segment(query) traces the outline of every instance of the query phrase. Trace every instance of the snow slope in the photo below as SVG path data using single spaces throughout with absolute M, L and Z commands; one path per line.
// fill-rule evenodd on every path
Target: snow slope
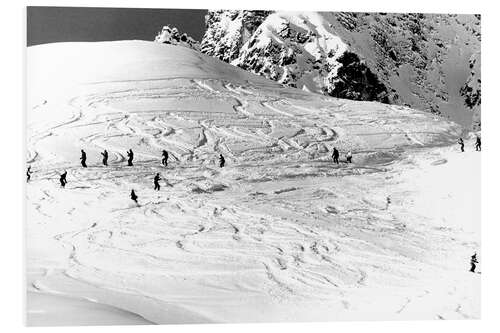
M 85 312 L 87 302 L 100 303 L 87 317 L 91 323 L 169 323 L 419 319 L 479 318 L 479 275 L 467 273 L 468 257 L 479 248 L 479 153 L 457 154 L 457 147 L 450 147 L 461 133 L 461 127 L 428 113 L 399 106 L 336 99 L 281 85 L 185 47 L 138 41 L 115 42 L 50 44 L 28 48 L 27 159 L 34 173 L 27 187 L 28 324 L 63 324 L 53 319 L 52 310 L 69 298 L 68 307 Z M 332 165 L 329 152 L 333 146 L 353 151 L 355 164 Z M 455 185 L 455 175 L 467 168 L 471 175 L 467 193 Z M 163 178 L 161 192 L 153 192 L 153 177 L 158 171 Z M 126 167 L 124 155 L 130 147 L 135 153 L 134 167 Z M 99 152 L 106 148 L 110 154 L 109 167 L 101 167 Z M 58 186 L 58 174 L 68 170 L 68 184 L 64 190 Z M 172 153 L 167 169 L 160 163 L 162 148 Z M 88 169 L 79 167 L 80 148 L 88 153 Z M 139 206 L 128 199 L 131 188 L 139 195 Z M 218 153 L 225 155 L 227 167 L 217 168 Z M 442 185 L 429 192 L 428 185 L 438 181 Z
M 219 10 L 209 12 L 207 16 L 207 30 L 201 44 L 203 52 L 286 85 L 341 98 L 388 102 L 444 115 L 465 126 L 480 128 L 480 103 L 472 105 L 468 101 L 470 76 L 474 76 L 474 93 L 480 91 L 480 15 L 320 12 L 278 12 Z M 473 61 L 477 65 L 472 69 Z

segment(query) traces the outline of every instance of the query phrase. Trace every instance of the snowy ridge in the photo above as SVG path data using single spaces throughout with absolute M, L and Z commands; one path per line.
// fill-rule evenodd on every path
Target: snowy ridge
M 466 126 L 479 126 L 479 108 L 470 107 L 461 91 L 466 85 L 470 74 L 469 61 L 471 56 L 478 56 L 480 47 L 480 15 L 389 14 L 383 13 L 327 13 L 289 12 L 259 13 L 257 21 L 252 11 L 210 11 L 207 17 L 207 30 L 202 41 L 202 52 L 286 85 L 333 96 L 357 100 L 370 100 L 403 105 L 444 115 Z M 252 18 L 252 29 L 247 29 L 244 38 L 241 33 L 248 17 Z M 480 70 L 475 70 L 476 78 L 480 77 Z
M 28 82 L 27 149 L 33 176 L 27 187 L 27 242 L 28 290 L 32 293 L 69 296 L 106 305 L 139 315 L 129 321 L 145 320 L 159 323 L 240 322 L 384 319 L 459 319 L 479 317 L 479 275 L 467 273 L 467 257 L 481 245 L 476 226 L 478 208 L 475 172 L 467 179 L 468 193 L 459 192 L 459 183 L 449 177 L 457 167 L 477 168 L 479 164 L 472 152 L 458 156 L 454 145 L 463 128 L 434 114 L 394 105 L 337 99 L 284 86 L 188 48 L 141 41 L 89 43 L 61 43 L 28 48 Z M 50 323 L 50 309 L 28 299 L 29 314 Z M 330 155 L 333 145 L 341 150 L 341 164 L 333 165 Z M 125 165 L 126 150 L 133 149 L 136 157 L 132 168 Z M 59 187 L 58 176 L 67 169 L 69 182 L 64 190 Z M 101 166 L 99 153 L 106 148 L 109 153 L 109 167 Z M 160 164 L 162 148 L 171 152 L 168 168 Z M 87 152 L 89 168 L 79 166 L 80 148 Z M 153 176 L 161 173 L 161 191 L 153 192 Z M 344 152 L 353 150 L 354 164 L 345 163 Z M 227 158 L 223 170 L 216 165 L 219 152 Z M 139 197 L 137 205 L 128 198 L 132 187 Z M 437 187 L 433 193 L 424 192 L 432 183 Z

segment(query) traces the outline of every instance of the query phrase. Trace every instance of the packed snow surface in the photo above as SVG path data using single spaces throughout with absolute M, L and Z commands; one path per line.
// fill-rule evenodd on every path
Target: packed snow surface
M 34 173 L 27 187 L 27 215 L 28 325 L 179 323 L 480 318 L 480 275 L 468 272 L 470 255 L 480 250 L 480 153 L 472 151 L 470 140 L 463 154 L 455 143 L 462 128 L 431 114 L 399 106 L 336 99 L 283 86 L 185 47 L 138 41 L 48 44 L 28 48 L 27 160 Z M 335 146 L 341 151 L 341 164 L 332 164 L 331 149 Z M 135 151 L 134 167 L 126 166 L 126 150 Z M 153 176 L 161 173 L 161 191 L 153 191 Z M 86 150 L 88 169 L 79 165 L 80 149 Z M 160 162 L 163 148 L 171 153 L 167 168 Z M 100 151 L 110 152 L 109 167 L 102 166 Z M 59 175 L 68 170 L 66 189 L 59 186 Z M 353 164 L 345 163 L 344 153 L 353 151 Z M 139 197 L 137 206 L 128 196 L 133 188 Z M 226 167 L 218 168 L 219 153 L 225 155 Z M 65 320 L 57 319 L 58 309 L 64 309 Z

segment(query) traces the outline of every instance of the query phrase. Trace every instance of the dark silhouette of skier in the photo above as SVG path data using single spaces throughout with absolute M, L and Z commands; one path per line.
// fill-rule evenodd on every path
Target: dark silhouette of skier
M 30 180 L 32 171 L 31 170 L 31 166 L 29 166 L 26 173 L 27 177 L 27 182 L 31 181 Z
M 154 190 L 160 191 L 158 190 L 160 190 L 160 186 L 159 181 L 161 179 L 159 174 L 158 172 L 154 178 Z
M 103 158 L 102 162 L 104 166 L 108 166 L 107 162 L 108 160 L 108 154 L 107 150 L 104 150 L 104 152 L 101 152 L 101 154 L 103 157 Z
M 471 256 L 470 264 L 471 264 L 470 272 L 473 272 L 474 274 L 476 267 L 477 262 L 478 264 L 477 255 L 475 252 L 474 255 Z
M 127 153 L 128 159 L 128 166 L 133 166 L 133 162 L 134 154 L 131 148 Z
M 61 187 L 63 187 L 64 188 L 67 182 L 66 178 L 67 174 L 67 171 L 64 172 L 64 173 L 60 175 L 60 181 Z
M 477 135 L 476 140 L 475 147 L 476 151 L 481 151 L 481 138 L 478 136 Z
M 333 151 L 332 155 L 334 163 L 339 164 L 339 152 L 336 148 L 335 146 L 333 149 Z
M 130 196 L 133 201 L 137 204 L 139 203 L 137 201 L 138 197 L 137 195 L 136 195 L 134 190 L 132 189 Z
M 86 168 L 87 167 L 86 162 L 86 153 L 82 148 L 81 150 L 81 163 L 82 167 Z
M 219 161 L 220 168 L 223 168 L 225 164 L 225 159 L 222 154 L 220 154 Z
M 169 156 L 167 151 L 165 150 L 163 150 L 162 153 L 162 165 L 167 166 L 168 164 L 168 158 Z
M 346 159 L 347 163 L 352 163 L 352 155 L 351 151 L 347 151 L 349 152 L 346 154 Z
M 458 142 L 459 146 L 460 144 L 461 152 L 464 152 L 464 142 L 462 138 L 459 138 Z

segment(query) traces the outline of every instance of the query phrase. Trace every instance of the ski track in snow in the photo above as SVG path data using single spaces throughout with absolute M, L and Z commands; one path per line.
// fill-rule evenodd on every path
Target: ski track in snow
M 419 170 L 417 165 L 431 150 L 440 156 L 450 154 L 449 144 L 459 133 L 458 127 L 429 115 L 423 118 L 418 111 L 372 103 L 347 102 L 248 81 L 244 84 L 224 79 L 179 77 L 145 80 L 105 80 L 87 84 L 86 92 L 53 106 L 71 112 L 71 117 L 53 117 L 50 122 L 31 120 L 28 127 L 28 156 L 34 173 L 28 187 L 28 258 L 32 266 L 61 269 L 67 276 L 101 290 L 113 291 L 180 306 L 215 322 L 359 319 L 477 318 L 476 298 L 463 289 L 475 278 L 458 272 L 451 266 L 476 250 L 480 243 L 457 228 L 436 231 L 431 217 L 407 210 L 413 189 L 402 189 L 404 170 Z M 353 152 L 355 164 L 334 165 L 330 158 L 333 145 Z M 35 283 L 47 292 L 58 291 L 58 274 L 37 277 Z M 77 164 L 81 147 L 87 151 L 89 168 L 83 169 Z M 125 152 L 131 147 L 135 154 L 134 167 L 126 167 Z M 67 169 L 69 182 L 63 190 L 58 185 L 58 175 Z M 106 148 L 110 154 L 108 167 L 101 166 L 99 152 Z M 161 149 L 169 150 L 170 156 L 168 168 L 160 164 Z M 162 177 L 160 192 L 153 191 L 153 176 L 158 172 Z M 159 323 L 147 309 L 135 309 L 144 318 Z M 132 204 L 128 194 L 133 187 L 139 197 L 139 205 Z M 218 153 L 225 155 L 227 167 L 218 169 Z M 39 109 L 51 110 L 51 99 Z M 455 292 L 442 287 L 455 284 Z M 390 194 L 391 206 L 385 203 Z

